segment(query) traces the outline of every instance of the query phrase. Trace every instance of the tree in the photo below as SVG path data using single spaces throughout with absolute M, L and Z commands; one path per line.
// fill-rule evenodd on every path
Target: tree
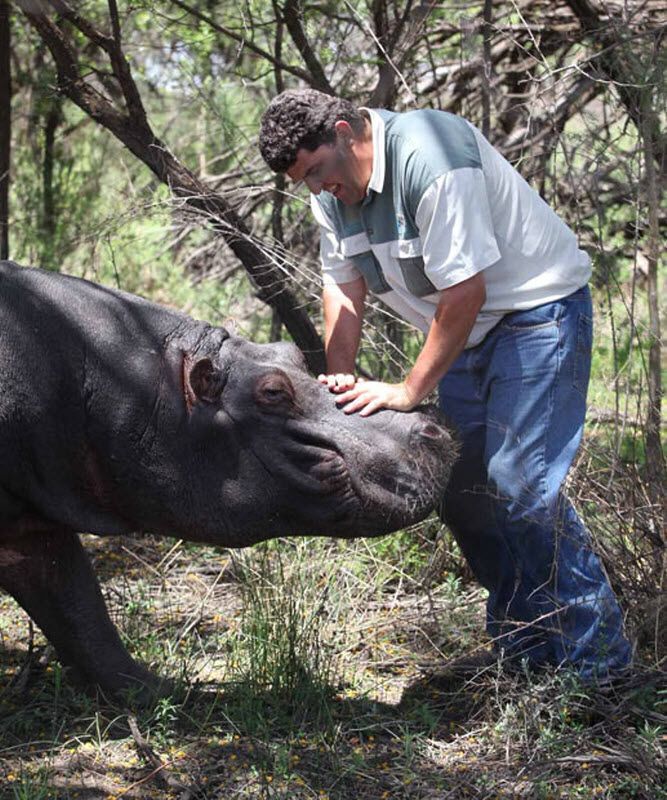
M 11 40 L 11 28 L 9 0 L 0 0 L 0 259 L 9 259 L 9 195 L 11 140 L 11 64 L 10 60 Z
M 74 8 L 61 0 L 48 3 L 34 3 L 29 0 L 20 0 L 19 4 L 28 19 L 48 47 L 55 61 L 59 90 L 92 118 L 112 133 L 153 171 L 186 206 L 204 215 L 209 222 L 222 236 L 243 264 L 262 299 L 276 309 L 294 340 L 304 353 L 313 372 L 323 371 L 325 367 L 321 341 L 312 323 L 287 285 L 284 274 L 253 239 L 248 228 L 221 195 L 211 191 L 169 151 L 167 147 L 153 132 L 129 64 L 123 52 L 120 22 L 116 0 L 109 0 L 110 33 L 103 33 Z M 105 76 L 120 91 L 116 102 L 105 89 L 104 82 L 95 85 L 85 78 L 74 42 L 66 29 L 68 24 L 74 28 L 106 58 L 111 74 Z M 102 70 L 99 66 L 93 71 L 99 76 Z
M 260 296 L 272 305 L 316 370 L 323 366 L 319 340 L 301 305 L 304 291 L 317 292 L 317 281 L 301 274 L 297 288 L 292 278 L 314 251 L 317 234 L 302 206 L 296 205 L 286 188 L 260 165 L 253 141 L 232 141 L 224 154 L 212 158 L 224 167 L 213 176 L 203 165 L 198 174 L 184 166 L 153 131 L 137 79 L 143 61 L 135 55 L 130 68 L 121 31 L 147 38 L 149 29 L 137 27 L 140 13 L 147 13 L 168 55 L 150 54 L 167 71 L 183 69 L 183 53 L 195 62 L 196 93 L 209 106 L 215 102 L 214 88 L 224 78 L 253 96 L 259 110 L 283 86 L 306 84 L 347 96 L 360 104 L 405 108 L 427 106 L 464 114 L 485 130 L 493 143 L 576 229 L 582 240 L 598 253 L 595 281 L 607 285 L 610 300 L 617 296 L 619 276 L 640 255 L 648 261 L 646 288 L 651 330 L 645 376 L 649 391 L 646 443 L 658 486 L 664 476 L 660 436 L 660 332 L 658 312 L 658 265 L 666 139 L 660 119 L 660 77 L 665 61 L 659 46 L 665 31 L 659 0 L 625 3 L 623 8 L 589 0 L 499 0 L 460 8 L 449 3 L 402 3 L 390 0 L 311 3 L 306 0 L 269 0 L 240 6 L 215 0 L 141 0 L 125 8 L 122 21 L 116 2 L 87 4 L 85 14 L 63 0 L 20 0 L 25 14 L 55 58 L 59 90 L 120 140 L 171 189 L 180 208 L 196 210 L 210 225 L 214 238 L 222 235 L 248 272 Z M 399 354 L 397 343 L 413 346 L 396 321 L 371 308 L 382 343 L 382 357 L 365 365 L 374 371 Z M 231 185 L 238 198 L 229 200 L 224 191 Z M 644 348 L 631 319 L 632 337 Z M 201 69 L 205 61 L 211 68 L 208 81 Z

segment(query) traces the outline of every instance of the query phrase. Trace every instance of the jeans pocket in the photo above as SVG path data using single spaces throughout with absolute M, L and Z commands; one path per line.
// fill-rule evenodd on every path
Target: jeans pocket
M 549 303 L 529 309 L 516 311 L 505 315 L 499 324 L 499 327 L 511 331 L 534 330 L 558 325 L 561 316 L 563 312 L 563 306 L 561 301 L 557 301 Z
M 578 317 L 577 326 L 577 338 L 575 360 L 573 374 L 573 387 L 585 397 L 587 392 L 590 375 L 592 346 L 593 324 L 592 318 L 581 312 Z

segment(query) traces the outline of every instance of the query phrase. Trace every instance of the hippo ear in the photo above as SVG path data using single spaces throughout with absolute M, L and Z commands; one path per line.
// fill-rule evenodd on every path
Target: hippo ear
M 215 368 L 210 358 L 202 358 L 196 362 L 190 371 L 189 376 L 189 381 L 190 389 L 197 399 L 205 402 L 212 403 L 219 399 L 224 386 L 224 377 L 221 371 Z

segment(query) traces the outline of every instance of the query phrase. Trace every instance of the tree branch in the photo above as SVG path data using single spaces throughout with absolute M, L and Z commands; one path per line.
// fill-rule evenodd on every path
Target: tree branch
M 316 57 L 305 34 L 301 21 L 301 12 L 299 6 L 299 0 L 286 0 L 283 9 L 283 19 L 292 39 L 304 60 L 313 79 L 312 87 L 331 95 L 335 93 L 329 82 L 319 61 Z
M 50 50 L 56 64 L 60 91 L 100 124 L 116 136 L 130 151 L 147 165 L 160 180 L 168 185 L 175 196 L 182 199 L 186 207 L 202 213 L 215 230 L 220 233 L 243 265 L 260 298 L 276 310 L 295 342 L 302 350 L 312 371 L 316 373 L 326 370 L 321 340 L 301 303 L 288 286 L 286 274 L 271 255 L 255 242 L 247 227 L 222 196 L 213 192 L 182 164 L 154 134 L 145 116 L 134 116 L 128 104 L 128 114 L 122 113 L 105 97 L 80 76 L 77 55 L 63 30 L 45 14 L 43 3 L 36 12 L 34 0 L 17 0 L 24 14 Z M 137 91 L 129 66 L 119 51 L 126 68 L 122 80 L 133 83 L 124 90 L 131 96 Z
M 629 55 L 631 46 L 624 38 L 625 24 L 619 19 L 616 25 L 606 21 L 602 21 L 597 11 L 588 0 L 564 0 L 579 20 L 582 31 L 602 47 L 594 61 L 602 75 L 615 84 L 618 93 L 630 117 L 640 133 L 651 137 L 651 151 L 663 176 L 667 162 L 667 136 L 661 133 L 659 116 L 644 106 L 643 93 L 648 89 L 641 84 L 646 83 L 646 75 L 643 68 L 641 74 L 634 74 L 632 68 L 624 62 L 623 49 L 627 47 Z M 667 27 L 663 25 L 654 31 L 656 39 L 663 36 Z
M 314 88 L 318 88 L 315 80 L 309 72 L 299 67 L 292 66 L 275 58 L 271 53 L 258 46 L 235 31 L 219 24 L 212 19 L 207 15 L 191 7 L 181 0 L 171 0 L 172 3 L 197 19 L 205 23 L 214 30 L 236 41 L 252 52 L 264 59 L 274 66 L 279 68 L 303 80 Z
M 47 0 L 48 4 L 62 17 L 75 26 L 87 39 L 100 47 L 108 53 L 113 44 L 112 38 L 101 32 L 84 17 L 82 17 L 76 9 L 71 6 L 64 0 Z M 46 13 L 46 3 L 42 0 L 37 0 L 37 3 L 24 3 L 18 2 L 20 6 L 25 7 L 39 5 L 41 8 L 41 13 Z
M 147 125 L 147 117 L 143 103 L 135 83 L 132 77 L 129 65 L 122 50 L 120 25 L 116 0 L 108 0 L 110 17 L 112 25 L 113 37 L 108 51 L 113 71 L 121 87 L 129 113 Z

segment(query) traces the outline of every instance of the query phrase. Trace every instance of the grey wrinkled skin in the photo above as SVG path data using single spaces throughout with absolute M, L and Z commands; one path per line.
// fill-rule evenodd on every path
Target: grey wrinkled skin
M 257 345 L 145 300 L 74 278 L 0 261 L 0 587 L 10 592 L 35 620 L 66 663 L 74 667 L 81 679 L 111 690 L 155 686 L 155 679 L 127 654 L 110 619 L 77 531 L 102 535 L 149 532 L 237 548 L 282 535 L 314 534 L 347 537 L 383 534 L 422 519 L 439 503 L 456 453 L 452 438 L 433 409 L 404 413 L 382 411 L 368 418 L 344 414 L 335 404 L 335 397 L 307 373 L 299 350 L 288 344 Z

